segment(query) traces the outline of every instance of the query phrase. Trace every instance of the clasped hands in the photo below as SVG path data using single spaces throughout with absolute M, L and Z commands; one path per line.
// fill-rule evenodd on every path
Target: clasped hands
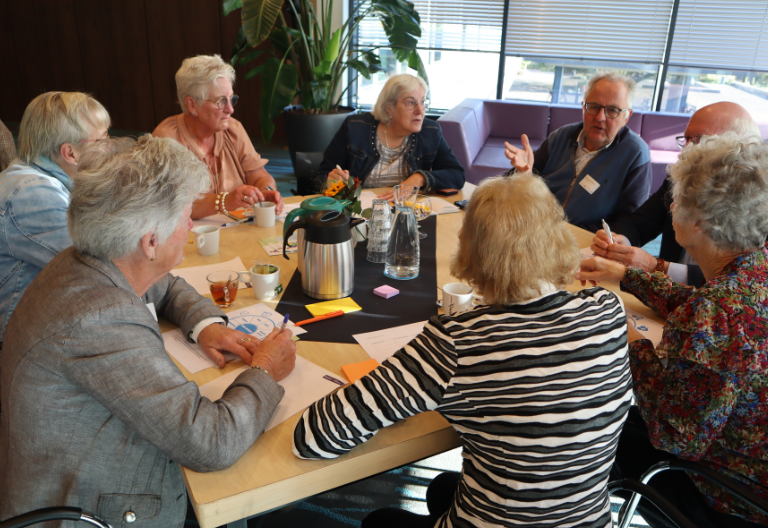
M 400 183 L 400 185 L 412 185 L 418 187 L 423 187 L 427 184 L 426 179 L 421 173 L 415 173 L 410 176 Z M 342 180 L 347 181 L 350 175 L 348 170 L 343 170 L 337 166 L 328 175 L 328 180 L 333 181 Z M 390 190 L 376 196 L 379 199 L 391 200 L 394 196 L 394 190 Z
M 206 354 L 219 368 L 223 368 L 226 363 L 222 352 L 230 352 L 244 361 L 247 365 L 262 367 L 276 382 L 284 379 L 294 369 L 296 345 L 291 339 L 292 333 L 289 329 L 280 330 L 276 328 L 262 340 L 246 333 L 215 323 L 204 328 L 198 336 L 198 342 Z

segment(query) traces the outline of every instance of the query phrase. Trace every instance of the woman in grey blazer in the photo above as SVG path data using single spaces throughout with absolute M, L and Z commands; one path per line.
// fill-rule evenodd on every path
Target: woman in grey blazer
M 84 160 L 73 189 L 67 222 L 74 245 L 56 256 L 29 286 L 9 322 L 0 359 L 0 520 L 41 507 L 70 504 L 94 512 L 113 526 L 172 528 L 183 525 L 187 503 L 179 463 L 200 472 L 223 469 L 234 463 L 259 436 L 284 392 L 277 382 L 293 370 L 296 349 L 288 331 L 272 334 L 261 342 L 225 326 L 226 316 L 184 281 L 167 273 L 182 260 L 193 201 L 209 188 L 207 169 L 186 149 L 172 140 L 145 136 L 133 144 L 114 144 L 110 152 L 96 152 L 91 160 Z M 186 380 L 166 352 L 154 312 L 175 323 L 219 365 L 223 365 L 222 351 L 232 351 L 253 367 L 241 374 L 217 403 L 201 397 L 196 385 Z

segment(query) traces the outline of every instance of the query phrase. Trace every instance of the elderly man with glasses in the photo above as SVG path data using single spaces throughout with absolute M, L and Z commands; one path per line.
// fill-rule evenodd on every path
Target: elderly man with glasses
M 635 212 L 622 218 L 611 224 L 613 235 L 613 243 L 610 242 L 607 234 L 603 230 L 599 230 L 593 240 L 592 250 L 597 254 L 649 272 L 660 271 L 668 275 L 676 282 L 696 286 L 703 284 L 704 278 L 699 267 L 676 240 L 670 212 L 671 197 L 669 192 L 670 183 L 668 178 L 657 191 Z M 720 135 L 728 131 L 733 131 L 741 135 L 753 135 L 760 136 L 760 131 L 747 110 L 733 102 L 720 102 L 703 107 L 692 115 L 683 136 L 677 137 L 678 144 L 682 149 L 689 143 L 698 144 L 703 135 Z M 640 248 L 658 236 L 662 235 L 659 259 Z
M 563 207 L 571 223 L 594 232 L 600 229 L 602 219 L 609 221 L 634 211 L 647 199 L 650 193 L 652 178 L 650 151 L 646 143 L 625 125 L 633 112 L 631 107 L 635 84 L 632 79 L 612 73 L 595 74 L 589 82 L 583 103 L 583 122 L 564 126 L 553 132 L 535 153 L 531 149 L 527 136 L 522 136 L 523 150 L 506 143 L 505 155 L 509 158 L 514 172 L 532 171 L 542 176 Z

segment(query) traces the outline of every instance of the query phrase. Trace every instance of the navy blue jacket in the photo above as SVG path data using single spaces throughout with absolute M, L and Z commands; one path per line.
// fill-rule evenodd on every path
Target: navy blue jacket
M 358 177 L 363 183 L 381 157 L 376 147 L 376 133 L 378 122 L 371 113 L 353 114 L 346 118 L 343 124 L 324 153 L 324 157 L 319 169 L 319 174 L 324 178 L 338 165 L 349 172 L 352 177 Z M 411 143 L 404 157 L 412 173 L 420 173 L 426 178 L 427 184 L 423 189 L 428 191 L 436 189 L 462 189 L 465 182 L 465 171 L 442 136 L 441 129 L 438 122 L 425 118 L 420 132 L 412 135 Z
M 574 184 L 575 172 L 574 155 L 576 151 L 578 138 L 583 126 L 582 122 L 564 126 L 554 131 L 534 154 L 533 171 L 542 176 L 552 192 L 562 204 L 567 200 L 564 207 L 569 222 L 590 231 L 595 232 L 601 228 L 601 218 L 610 224 L 612 220 L 632 212 L 649 198 L 652 180 L 652 169 L 649 147 L 642 138 L 625 126 L 619 132 L 611 145 L 588 163 Z M 593 194 L 588 193 L 579 182 L 589 174 L 600 186 Z M 568 192 L 573 184 L 569 197 Z

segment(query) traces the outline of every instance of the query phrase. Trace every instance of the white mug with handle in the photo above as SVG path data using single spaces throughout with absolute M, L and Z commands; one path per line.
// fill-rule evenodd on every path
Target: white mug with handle
M 199 255 L 208 256 L 218 253 L 219 249 L 219 227 L 215 226 L 208 225 L 195 227 L 193 230 Z
M 442 286 L 443 296 L 443 307 L 445 313 L 451 315 L 455 313 L 471 309 L 474 305 L 473 301 L 481 299 L 481 297 L 473 293 L 475 289 L 471 286 L 460 283 L 450 283 Z

